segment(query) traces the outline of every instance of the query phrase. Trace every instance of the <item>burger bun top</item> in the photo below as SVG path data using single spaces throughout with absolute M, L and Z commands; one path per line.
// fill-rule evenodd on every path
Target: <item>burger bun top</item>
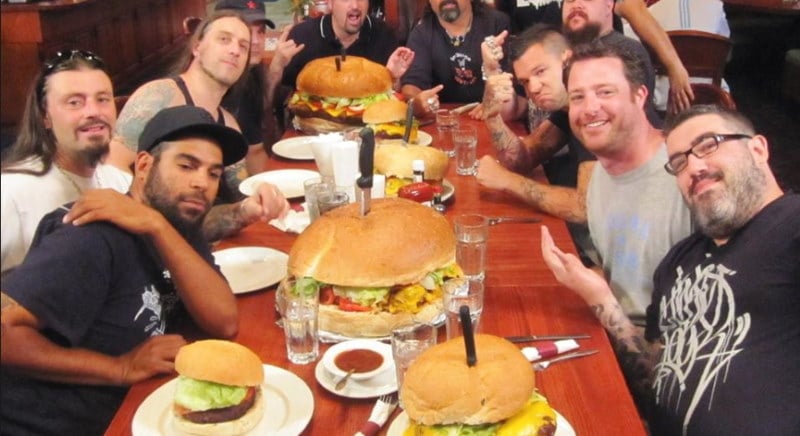
M 523 407 L 533 393 L 535 386 L 534 372 L 525 357 L 515 345 L 504 339 L 492 335 L 476 334 L 475 338 L 477 363 L 474 367 L 467 366 L 465 349 L 463 337 L 456 338 L 428 349 L 413 362 L 405 374 L 400 397 L 406 411 L 411 419 L 423 425 L 450 424 L 458 423 L 473 425 L 498 422 L 514 415 Z
M 289 274 L 298 277 L 312 277 L 320 282 L 342 286 L 365 287 L 387 287 L 402 284 L 416 283 L 430 272 L 454 262 L 456 241 L 454 233 L 447 219 L 433 209 L 412 201 L 398 198 L 374 199 L 366 216 L 360 216 L 359 203 L 354 203 L 329 211 L 316 220 L 300 234 L 290 250 L 288 264 Z
M 357 56 L 346 56 L 345 60 L 340 62 L 340 69 L 337 71 L 336 60 L 339 56 L 329 56 L 310 61 L 306 64 L 297 77 L 297 87 L 299 91 L 318 96 L 328 97 L 361 98 L 376 94 L 390 92 L 392 88 L 392 80 L 390 72 L 385 66 Z
M 365 124 L 375 124 L 399 122 L 404 122 L 407 115 L 407 103 L 394 99 L 390 99 L 373 103 L 366 108 L 361 116 Z
M 388 177 L 413 178 L 412 161 L 420 159 L 425 162 L 425 169 L 424 180 L 442 180 L 446 175 L 449 164 L 449 157 L 442 151 L 432 147 L 400 144 L 392 142 L 383 142 L 376 147 L 374 161 L 375 171 Z
M 175 361 L 175 368 L 180 375 L 198 380 L 207 381 L 232 386 L 257 386 L 262 384 L 264 380 L 263 364 L 260 358 L 248 348 L 234 342 L 221 340 L 200 340 L 184 346 L 179 349 Z

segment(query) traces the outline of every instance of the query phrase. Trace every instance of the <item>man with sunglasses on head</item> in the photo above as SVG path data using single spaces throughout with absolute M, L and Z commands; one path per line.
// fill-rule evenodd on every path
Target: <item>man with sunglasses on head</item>
M 110 165 L 102 164 L 101 159 L 109 152 L 109 144 L 116 121 L 116 113 L 112 83 L 101 59 L 92 53 L 75 50 L 59 52 L 54 58 L 47 62 L 34 80 L 28 95 L 18 137 L 2 163 L 0 175 L 0 207 L 2 218 L 2 273 L 6 272 L 21 263 L 27 253 L 37 226 L 43 216 L 63 204 L 75 200 L 87 189 L 108 188 L 127 193 L 131 179 L 130 175 Z
M 131 385 L 158 374 L 174 373 L 174 357 L 185 341 L 180 335 L 170 334 L 187 314 L 200 330 L 210 337 L 231 338 L 238 333 L 238 315 L 235 296 L 216 266 L 201 230 L 202 222 L 215 197 L 225 166 L 243 158 L 248 147 L 240 133 L 217 123 L 205 110 L 187 105 L 161 110 L 146 126 L 140 138 L 134 176 L 128 196 L 111 190 L 88 190 L 80 199 L 43 217 L 31 249 L 24 262 L 3 279 L 0 345 L 2 372 L 0 427 L 4 434 L 37 434 L 102 435 Z
M 592 307 L 630 365 L 637 369 L 632 385 L 650 400 L 649 429 L 653 435 L 703 435 L 759 434 L 775 436 L 796 435 L 800 427 L 800 357 L 800 196 L 782 191 L 770 169 L 767 139 L 756 133 L 750 121 L 739 113 L 713 106 L 695 106 L 677 116 L 666 129 L 669 158 L 664 169 L 676 179 L 678 187 L 695 220 L 699 231 L 676 244 L 667 254 L 655 271 L 653 301 L 648 309 L 646 334 L 632 324 L 622 311 L 608 286 L 577 264 L 575 258 L 560 251 L 549 241 L 541 246 L 551 267 L 562 282 L 577 290 Z
M 249 63 L 251 40 L 250 27 L 238 13 L 233 11 L 220 11 L 201 22 L 178 65 L 179 73 L 172 77 L 148 82 L 136 90 L 128 100 L 120 114 L 108 161 L 122 168 L 129 168 L 134 159 L 139 137 L 145 124 L 161 109 L 188 104 L 206 109 L 219 123 L 240 131 L 240 127 L 233 115 L 221 106 L 222 100 L 232 87 L 241 85 L 240 80 Z M 204 224 L 204 233 L 209 240 L 214 241 L 229 235 L 258 220 L 266 221 L 285 215 L 288 211 L 288 203 L 275 185 L 262 183 L 257 186 L 253 195 L 243 198 L 238 192 L 238 185 L 251 174 L 264 171 L 265 151 L 261 143 L 249 147 L 247 158 L 226 167 L 224 180 L 220 189 L 220 203 L 210 211 Z

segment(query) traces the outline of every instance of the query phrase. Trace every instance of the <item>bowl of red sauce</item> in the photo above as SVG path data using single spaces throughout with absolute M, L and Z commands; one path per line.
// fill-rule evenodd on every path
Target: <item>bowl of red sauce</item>
M 322 363 L 325 369 L 335 376 L 342 377 L 352 370 L 351 380 L 364 380 L 377 376 L 392 367 L 393 361 L 390 345 L 376 340 L 362 339 L 341 342 L 332 346 L 323 356 Z

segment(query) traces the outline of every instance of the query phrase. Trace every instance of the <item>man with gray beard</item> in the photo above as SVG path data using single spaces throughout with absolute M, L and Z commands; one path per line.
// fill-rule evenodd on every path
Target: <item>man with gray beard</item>
M 544 239 L 542 249 L 547 262 L 559 278 L 583 289 L 581 293 L 619 346 L 625 350 L 629 367 L 635 362 L 640 377 L 632 386 L 649 401 L 649 427 L 653 435 L 720 435 L 739 434 L 796 435 L 800 427 L 800 359 L 800 196 L 782 191 L 768 165 L 768 140 L 755 132 L 751 122 L 738 113 L 713 106 L 695 106 L 677 116 L 668 128 L 666 171 L 676 177 L 678 186 L 700 230 L 672 247 L 655 272 L 652 304 L 648 309 L 646 334 L 640 334 L 620 309 L 609 289 L 579 268 L 579 262 Z

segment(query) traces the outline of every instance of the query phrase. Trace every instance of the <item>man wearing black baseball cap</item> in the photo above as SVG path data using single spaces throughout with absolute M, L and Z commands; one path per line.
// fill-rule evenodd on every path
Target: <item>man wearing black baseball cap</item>
M 246 152 L 246 143 L 237 131 L 217 124 L 206 110 L 189 105 L 162 110 L 144 128 L 134 166 L 134 177 L 128 196 L 112 190 L 89 190 L 66 212 L 68 205 L 46 215 L 39 224 L 33 244 L 23 263 L 3 278 L 3 302 L 2 367 L 2 405 L 0 424 L 10 434 L 102 434 L 131 385 L 158 374 L 172 372 L 174 356 L 185 341 L 180 335 L 167 334 L 182 304 L 197 326 L 210 336 L 230 339 L 238 332 L 238 315 L 235 297 L 223 276 L 218 272 L 200 226 L 214 199 L 226 163 L 240 160 Z

